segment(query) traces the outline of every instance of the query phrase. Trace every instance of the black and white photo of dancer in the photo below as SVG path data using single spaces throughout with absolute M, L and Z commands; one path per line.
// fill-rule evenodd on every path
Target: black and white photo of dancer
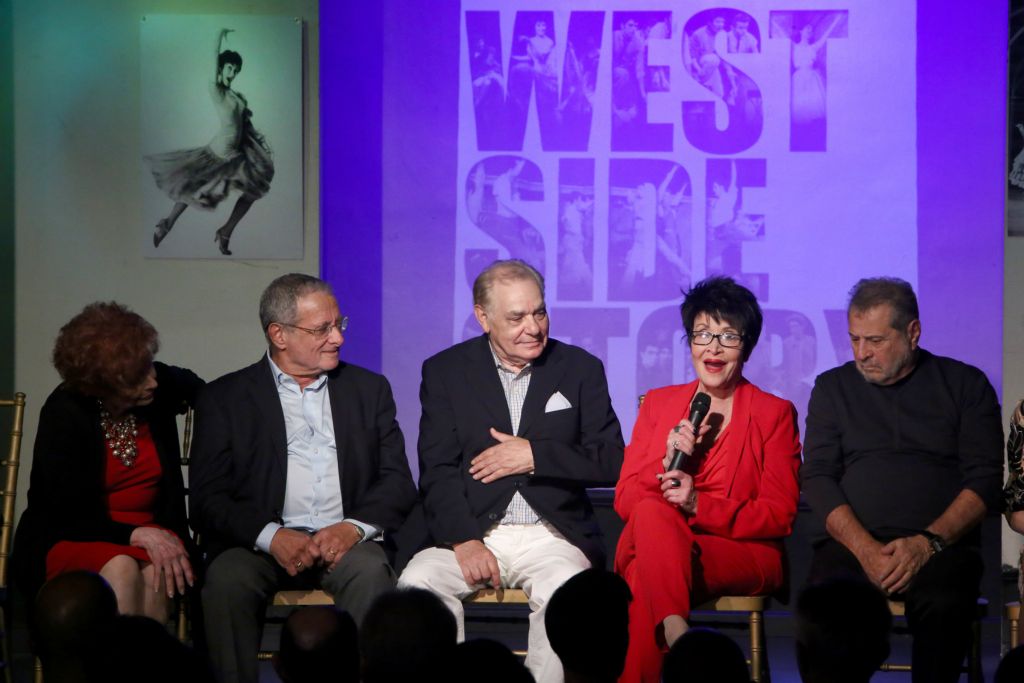
M 1011 0 L 1010 7 L 1008 82 L 1007 177 L 1007 235 L 1013 237 L 1024 236 L 1024 0 Z
M 232 255 L 228 245 L 235 229 L 257 200 L 267 194 L 274 176 L 274 164 L 269 143 L 252 123 L 253 114 L 245 97 L 232 86 L 242 69 L 243 60 L 239 52 L 224 48 L 232 29 L 224 28 L 219 31 L 216 42 L 214 79 L 209 83 L 209 93 L 221 127 L 205 146 L 150 155 L 144 157 L 156 184 L 174 203 L 169 214 L 157 222 L 153 235 L 153 247 L 158 247 L 171 231 L 181 214 L 189 207 L 207 210 L 213 210 L 233 192 L 240 193 L 228 219 L 214 234 L 214 242 L 222 255 Z

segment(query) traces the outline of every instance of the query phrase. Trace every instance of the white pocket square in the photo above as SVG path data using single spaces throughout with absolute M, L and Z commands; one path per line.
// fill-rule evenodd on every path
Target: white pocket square
M 560 392 L 556 391 L 548 400 L 545 407 L 545 413 L 549 413 L 572 408 L 571 404 Z

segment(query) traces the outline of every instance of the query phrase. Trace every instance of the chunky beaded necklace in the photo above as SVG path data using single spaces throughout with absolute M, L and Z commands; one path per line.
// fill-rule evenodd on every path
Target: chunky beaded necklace
M 137 455 L 137 447 L 136 443 L 137 431 L 135 414 L 129 413 L 119 420 L 114 421 L 108 411 L 101 406 L 100 419 L 100 424 L 105 436 L 106 442 L 115 457 L 126 467 L 130 468 L 134 465 Z

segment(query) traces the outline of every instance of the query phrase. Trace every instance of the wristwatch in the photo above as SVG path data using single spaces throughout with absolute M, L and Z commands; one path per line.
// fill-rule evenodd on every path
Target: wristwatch
M 939 535 L 927 530 L 920 531 L 920 535 L 924 536 L 928 542 L 934 555 L 944 550 L 947 546 L 946 541 Z

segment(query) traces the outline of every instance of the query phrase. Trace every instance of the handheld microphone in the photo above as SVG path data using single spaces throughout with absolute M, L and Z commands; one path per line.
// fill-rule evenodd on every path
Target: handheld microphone
M 697 433 L 701 424 L 709 412 L 711 399 L 709 395 L 703 392 L 698 392 L 694 397 L 691 403 L 689 420 L 693 425 L 695 436 Z M 690 454 L 681 451 L 676 449 L 667 471 L 676 470 L 681 469 L 686 459 Z

